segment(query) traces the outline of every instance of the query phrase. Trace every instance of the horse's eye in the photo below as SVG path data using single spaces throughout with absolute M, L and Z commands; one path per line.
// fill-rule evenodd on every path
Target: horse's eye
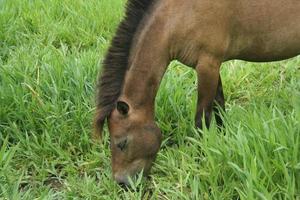
M 117 104 L 116 109 L 117 107 L 118 112 L 123 115 L 127 115 L 129 111 L 129 106 L 126 102 L 120 101 L 118 101 Z
M 126 149 L 127 143 L 127 138 L 117 144 L 117 147 L 122 151 L 124 151 L 125 147 Z

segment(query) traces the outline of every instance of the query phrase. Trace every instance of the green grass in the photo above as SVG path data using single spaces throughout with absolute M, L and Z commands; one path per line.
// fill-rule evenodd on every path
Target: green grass
M 300 199 L 300 57 L 276 63 L 256 64 L 238 61 L 231 61 L 223 65 L 222 74 L 226 99 L 227 112 L 224 117 L 226 127 L 224 133 L 218 133 L 215 126 L 200 133 L 193 128 L 196 94 L 196 78 L 193 71 L 176 62 L 172 63 L 162 82 L 156 103 L 156 119 L 164 134 L 164 141 L 152 171 L 152 179 L 148 181 L 139 180 L 140 187 L 134 191 L 125 191 L 111 180 L 110 155 L 107 131 L 102 144 L 94 144 L 90 139 L 92 128 L 91 123 L 94 110 L 94 97 L 95 83 L 100 63 L 116 27 L 122 16 L 124 0 L 27 0 L 0 0 L 0 199 L 119 199 L 294 199 Z

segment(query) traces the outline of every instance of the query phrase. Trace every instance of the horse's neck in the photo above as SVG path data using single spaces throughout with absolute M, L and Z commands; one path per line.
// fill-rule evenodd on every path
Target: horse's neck
M 147 46 L 135 58 L 132 64 L 126 74 L 123 89 L 120 98 L 125 100 L 133 106 L 139 107 L 140 106 L 148 106 L 148 108 L 153 109 L 155 97 L 159 87 L 162 78 L 166 70 L 168 63 L 168 57 L 163 50 L 166 48 L 158 49 L 152 46 Z
M 126 75 L 122 92 L 120 98 L 121 99 L 125 100 L 134 106 L 145 106 L 151 109 L 153 109 L 155 97 L 160 83 L 169 61 L 168 42 L 167 34 L 165 33 L 164 22 L 157 20 L 157 18 L 150 16 L 144 23 L 142 30 L 139 31 L 134 40 L 129 60 L 129 68 Z

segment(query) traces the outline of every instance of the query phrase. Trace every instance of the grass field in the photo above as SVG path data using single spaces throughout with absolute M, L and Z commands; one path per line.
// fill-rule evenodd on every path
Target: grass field
M 177 62 L 172 62 L 160 88 L 156 103 L 156 119 L 163 132 L 164 138 L 161 150 L 153 168 L 151 180 L 137 182 L 139 190 L 125 191 L 112 181 L 111 177 L 109 144 L 107 131 L 102 144 L 94 144 L 90 139 L 92 128 L 91 124 L 94 110 L 94 97 L 95 83 L 100 64 L 115 29 L 122 16 L 125 0 L 26 0 L 0 0 L 0 199 L 177 199 L 300 199 L 300 57 L 280 62 L 261 64 L 233 61 L 225 63 L 222 68 L 227 111 L 224 117 L 226 127 L 223 134 L 218 132 L 213 124 L 211 130 L 203 130 L 203 139 L 193 127 L 196 93 L 196 81 L 194 72 Z

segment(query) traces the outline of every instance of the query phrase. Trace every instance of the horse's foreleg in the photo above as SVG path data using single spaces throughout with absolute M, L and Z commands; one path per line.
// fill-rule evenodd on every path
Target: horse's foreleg
M 198 128 L 202 129 L 203 128 L 202 119 L 204 116 L 206 128 L 209 128 L 211 120 L 213 109 L 214 102 L 215 98 L 220 95 L 216 95 L 218 90 L 219 80 L 219 71 L 221 62 L 218 61 L 218 60 L 211 56 L 205 56 L 200 58 L 202 59 L 198 60 L 200 61 L 196 68 L 197 73 L 198 77 L 198 95 L 197 108 L 195 120 L 195 124 Z
M 222 111 L 224 112 L 225 110 L 225 102 L 223 90 L 221 77 L 219 75 L 219 78 L 217 90 L 215 99 L 213 109 L 215 114 L 216 122 L 218 127 L 222 127 L 223 125 L 223 121 L 221 117 Z

